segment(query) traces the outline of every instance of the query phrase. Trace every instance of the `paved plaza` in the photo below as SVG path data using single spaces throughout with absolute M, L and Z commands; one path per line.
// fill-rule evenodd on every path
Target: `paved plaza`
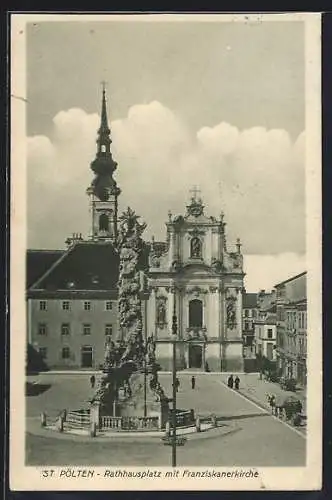
M 178 408 L 194 408 L 197 413 L 204 415 L 213 413 L 220 417 L 224 432 L 217 429 L 189 436 L 185 445 L 177 449 L 177 458 L 178 466 L 294 466 L 305 466 L 306 445 L 305 432 L 291 427 L 274 417 L 264 408 L 265 403 L 264 394 L 270 390 L 255 374 L 242 376 L 242 394 L 228 388 L 225 384 L 227 378 L 226 374 L 196 374 L 196 389 L 191 389 L 191 373 L 179 373 L 180 387 L 177 399 Z M 27 465 L 88 465 L 167 466 L 171 465 L 171 447 L 163 445 L 160 439 L 153 438 L 142 441 L 129 437 L 122 439 L 104 439 L 57 434 L 51 431 L 37 432 L 39 428 L 39 417 L 42 410 L 54 416 L 64 408 L 76 409 L 82 406 L 92 394 L 89 382 L 89 374 L 61 374 L 45 373 L 36 377 L 44 390 L 38 395 L 27 397 L 27 420 L 26 457 Z M 171 374 L 159 373 L 160 381 L 167 393 L 171 396 Z

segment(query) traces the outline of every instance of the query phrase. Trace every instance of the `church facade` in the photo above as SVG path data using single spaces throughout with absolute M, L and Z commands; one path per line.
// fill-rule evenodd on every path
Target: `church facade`
M 149 289 L 150 293 L 147 310 L 147 323 L 149 331 L 154 333 L 157 344 L 157 358 L 163 369 L 170 369 L 172 361 L 172 316 L 176 314 L 177 324 L 177 368 L 191 368 L 214 371 L 243 371 L 242 333 L 243 258 L 241 252 L 241 243 L 237 240 L 235 252 L 227 251 L 224 217 L 222 213 L 218 219 L 205 214 L 203 202 L 196 193 L 191 198 L 184 215 L 174 216 L 169 213 L 167 225 L 167 238 L 165 244 L 152 242 L 149 258 Z
M 243 260 L 239 239 L 232 252 L 228 250 L 226 240 L 226 226 L 223 213 L 217 218 L 206 214 L 202 199 L 195 189 L 184 214 L 175 216 L 169 213 L 166 225 L 166 242 L 147 241 L 146 275 L 141 293 L 144 336 L 153 335 L 156 341 L 156 357 L 163 370 L 172 368 L 172 319 L 176 316 L 177 330 L 176 344 L 178 369 L 190 368 L 209 371 L 243 371 L 242 328 Z M 98 133 L 96 158 L 91 164 L 94 177 L 88 191 L 92 216 L 91 233 L 87 239 L 77 235 L 67 240 L 68 250 L 50 252 L 30 250 L 27 257 L 27 319 L 29 344 L 39 351 L 50 368 L 87 368 L 98 369 L 103 362 L 105 344 L 111 338 L 116 341 L 120 336 L 117 320 L 117 282 L 119 271 L 119 261 L 115 245 L 118 235 L 118 198 L 121 191 L 113 177 L 117 165 L 112 156 L 110 130 L 107 118 L 105 90 L 103 90 L 101 124 Z

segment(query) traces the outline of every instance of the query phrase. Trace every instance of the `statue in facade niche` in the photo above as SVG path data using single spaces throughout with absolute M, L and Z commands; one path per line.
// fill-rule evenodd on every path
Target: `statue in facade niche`
M 229 297 L 227 300 L 226 310 L 227 320 L 227 325 L 231 330 L 235 328 L 236 324 L 236 314 L 235 305 L 236 301 L 235 297 Z
M 164 325 L 166 322 L 166 310 L 165 303 L 164 301 L 160 301 L 158 304 L 157 309 L 157 323 L 160 325 Z
M 191 240 L 191 257 L 197 258 L 201 257 L 201 249 L 202 245 L 201 242 L 199 238 L 196 237 Z

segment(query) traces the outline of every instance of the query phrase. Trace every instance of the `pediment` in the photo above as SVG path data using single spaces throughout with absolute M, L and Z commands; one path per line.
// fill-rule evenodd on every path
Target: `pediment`
M 183 266 L 182 270 L 183 274 L 198 275 L 207 274 L 205 275 L 210 275 L 211 273 L 211 267 L 203 263 L 188 263 Z

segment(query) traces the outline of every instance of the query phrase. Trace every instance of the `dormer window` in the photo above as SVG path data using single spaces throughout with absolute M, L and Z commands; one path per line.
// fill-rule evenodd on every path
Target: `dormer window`
M 202 244 L 201 240 L 197 237 L 195 237 L 191 239 L 190 246 L 190 257 L 193 258 L 201 258 L 202 256 Z
M 93 276 L 92 279 L 92 284 L 97 285 L 99 284 L 99 280 L 98 276 Z

